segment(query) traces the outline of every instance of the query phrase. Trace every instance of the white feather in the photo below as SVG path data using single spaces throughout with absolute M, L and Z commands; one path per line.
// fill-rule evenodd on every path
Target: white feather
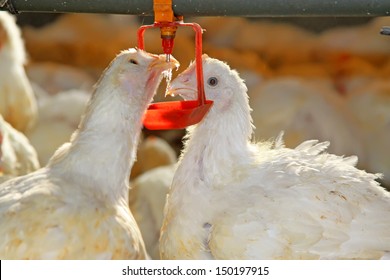
M 29 81 L 25 73 L 24 64 L 26 60 L 26 56 L 20 30 L 15 22 L 15 18 L 7 12 L 1 11 L 0 14 L 0 101 L 0 113 L 6 121 L 12 125 L 16 129 L 23 132 L 33 127 L 37 117 L 37 104 Z
M 96 89 L 87 106 L 86 112 L 70 141 L 59 148 L 46 166 L 30 174 L 10 180 L 0 185 L 0 259 L 107 259 L 145 259 L 146 255 L 143 241 L 137 225 L 129 209 L 128 200 L 128 182 L 142 126 L 143 115 L 161 80 L 161 73 L 175 64 L 175 60 L 169 63 L 165 62 L 165 57 L 148 54 L 140 50 L 130 49 L 119 54 L 105 71 L 97 85 Z
M 279 137 L 275 144 L 250 142 L 252 127 L 246 88 L 239 76 L 225 64 L 215 59 L 203 57 L 206 96 L 214 101 L 214 105 L 202 122 L 188 130 L 186 143 L 168 197 L 160 243 L 161 257 L 167 259 L 378 259 L 384 257 L 390 249 L 390 195 L 376 183 L 377 176 L 355 168 L 356 158 L 346 158 L 326 153 L 329 143 L 315 140 L 305 142 L 295 149 L 284 148 Z M 193 64 L 172 82 L 170 91 L 186 96 L 196 88 L 196 78 Z M 216 86 L 206 83 L 213 76 L 219 80 Z
M 35 150 L 26 137 L 20 132 L 15 129 L 3 119 L 3 118 L 0 114 L 0 177 L 3 177 L 4 175 L 8 175 L 7 179 L 8 179 L 14 176 L 18 176 L 27 174 L 36 170 L 40 167 L 37 154 Z M 5 176 L 3 179 L 5 182 Z

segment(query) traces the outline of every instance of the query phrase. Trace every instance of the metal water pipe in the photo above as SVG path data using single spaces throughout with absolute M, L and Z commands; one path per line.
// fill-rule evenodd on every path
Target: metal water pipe
M 306 0 L 297 0 L 293 1 L 285 0 L 179 0 L 173 0 L 173 10 L 176 15 L 189 16 L 229 16 L 252 17 L 352 17 L 367 17 L 386 16 L 390 15 L 390 0 L 336 0 L 328 1 Z M 153 0 L 147 0 L 69 0 L 0 0 L 0 10 L 7 10 L 13 13 L 34 12 L 82 13 L 96 13 L 129 14 L 143 16 L 153 16 Z

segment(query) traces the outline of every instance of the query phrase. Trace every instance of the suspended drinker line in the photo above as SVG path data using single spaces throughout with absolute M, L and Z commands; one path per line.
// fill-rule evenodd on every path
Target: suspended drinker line
M 144 25 L 139 28 L 137 33 L 138 41 L 138 48 L 144 50 L 144 34 L 147 28 L 160 28 L 161 34 L 163 51 L 167 56 L 167 61 L 172 52 L 174 39 L 176 31 L 179 26 L 192 27 L 195 32 L 195 58 L 198 96 L 197 100 L 176 101 L 166 102 L 152 103 L 145 114 L 144 119 L 144 126 L 149 129 L 153 130 L 176 129 L 182 129 L 200 122 L 210 109 L 213 103 L 211 100 L 206 100 L 204 89 L 204 85 L 202 61 L 202 29 L 199 24 L 193 23 L 186 23 L 182 22 L 182 17 L 175 18 L 173 14 L 171 0 L 154 0 L 155 19 L 155 23 L 151 25 Z

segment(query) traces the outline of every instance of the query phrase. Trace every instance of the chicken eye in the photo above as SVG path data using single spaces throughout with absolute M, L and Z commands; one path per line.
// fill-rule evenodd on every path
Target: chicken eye
M 208 84 L 209 85 L 213 87 L 215 87 L 218 83 L 218 79 L 215 77 L 210 77 L 207 82 Z
M 132 64 L 138 65 L 138 63 L 135 59 L 131 59 L 128 61 Z

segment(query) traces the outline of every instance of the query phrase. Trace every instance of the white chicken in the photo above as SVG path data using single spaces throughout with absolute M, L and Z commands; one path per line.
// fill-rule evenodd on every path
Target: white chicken
M 46 165 L 48 161 L 58 147 L 69 140 L 70 136 L 77 127 L 80 119 L 84 111 L 93 89 L 93 85 L 96 79 L 91 75 L 85 71 L 78 68 L 56 63 L 48 62 L 44 63 L 36 63 L 30 64 L 27 68 L 27 74 L 32 84 L 38 105 L 38 120 L 34 128 L 27 131 L 25 133 L 38 153 L 41 165 Z
M 307 30 L 291 24 L 264 20 L 248 22 L 244 27 L 239 30 L 234 38 L 233 46 L 238 50 L 243 50 L 247 51 L 251 50 L 261 54 L 261 58 L 271 66 L 276 67 L 286 64 L 294 64 L 311 61 L 312 57 L 312 52 L 314 45 L 316 35 Z
M 23 132 L 32 127 L 35 123 L 37 116 L 37 107 L 32 88 L 25 72 L 24 65 L 26 61 L 26 55 L 23 43 L 19 29 L 15 22 L 15 18 L 7 12 L 0 11 L 0 113 L 6 121 L 12 125 L 16 129 Z
M 140 229 L 145 245 L 147 252 L 152 259 L 159 259 L 159 243 L 158 243 L 163 216 L 163 210 L 166 199 L 166 195 L 171 184 L 174 173 L 174 167 L 177 160 L 176 153 L 170 145 L 163 139 L 155 136 L 149 136 L 140 142 L 137 152 L 137 160 L 134 164 L 130 176 L 129 207 Z
M 390 142 L 390 82 L 387 80 L 380 80 L 376 79 L 376 80 L 368 84 L 347 97 L 347 103 L 352 112 L 355 114 L 359 122 L 360 129 L 362 132 L 364 141 L 368 152 L 367 169 L 372 172 L 379 172 L 383 174 L 383 181 L 387 188 L 390 189 L 390 152 L 389 148 Z
M 15 129 L 3 119 L 3 118 L 0 114 L 0 182 L 2 182 L 13 177 L 27 174 L 36 170 L 40 167 L 37 154 L 35 150 L 23 134 Z
M 137 152 L 137 160 L 134 164 L 130 175 L 130 179 L 134 179 L 146 172 L 154 168 L 161 166 L 173 164 L 177 162 L 177 157 L 176 153 L 173 149 L 168 142 L 161 138 L 151 135 L 141 141 L 140 142 Z
M 91 71 L 98 69 L 103 69 L 110 61 L 113 55 L 130 44 L 136 44 L 136 31 L 139 26 L 137 17 L 129 15 L 125 16 L 119 15 L 69 13 L 61 16 L 54 22 L 39 28 L 29 26 L 23 27 L 23 32 L 27 48 L 32 58 L 36 61 L 49 61 L 82 67 Z
M 151 169 L 137 177 L 137 178 L 130 183 L 130 208 L 139 227 L 148 253 L 152 259 L 160 259 L 159 246 L 159 238 L 164 216 L 163 212 L 166 201 L 166 196 L 171 185 L 176 168 L 176 164 L 171 164 Z
M 104 72 L 89 103 L 78 129 L 72 136 L 70 141 L 59 148 L 53 156 L 47 166 L 27 175 L 10 180 L 0 185 L 0 259 L 144 259 L 146 255 L 142 238 L 137 225 L 129 209 L 128 200 L 129 174 L 134 160 L 144 113 L 154 94 L 162 77 L 162 72 L 175 66 L 178 61 L 165 62 L 165 55 L 152 55 L 138 49 L 130 49 L 118 55 Z
M 329 141 L 333 144 L 329 147 L 329 152 L 339 155 L 358 155 L 361 163 L 366 162 L 366 154 L 356 122 L 352 114 L 345 105 L 343 98 L 332 88 L 332 82 L 327 79 L 318 80 L 313 82 L 297 77 L 285 77 L 281 78 L 276 78 L 264 81 L 250 92 L 250 105 L 253 109 L 252 115 L 254 125 L 256 126 L 255 135 L 256 139 L 260 140 L 274 138 L 282 129 L 285 133 L 284 139 L 286 146 L 291 148 L 295 147 L 305 140 L 316 139 L 320 141 Z
M 50 95 L 54 95 L 60 92 L 76 89 L 81 90 L 91 91 L 96 81 L 94 75 L 90 74 L 85 70 L 67 65 L 51 62 L 44 62 L 40 63 L 35 63 L 31 64 L 26 68 L 27 74 L 31 82 L 36 84 L 40 87 Z
M 163 217 L 163 210 L 166 199 L 166 195 L 171 184 L 175 169 L 175 165 L 177 161 L 176 153 L 170 145 L 164 140 L 155 136 L 150 136 L 140 142 L 137 153 L 137 161 L 135 162 L 131 171 L 130 180 L 129 203 L 130 208 L 139 227 L 144 240 L 146 249 L 149 255 L 153 259 L 159 259 L 159 238 Z
M 34 146 L 38 154 L 41 165 L 46 165 L 53 154 L 61 145 L 68 141 L 71 135 L 78 126 L 79 121 L 84 111 L 90 97 L 90 93 L 80 90 L 73 89 L 58 93 L 52 96 L 48 95 L 38 101 L 39 115 L 38 122 L 34 128 L 26 132 L 26 135 Z
M 390 195 L 374 180 L 378 177 L 355 168 L 356 157 L 345 158 L 326 153 L 329 142 L 319 143 L 315 140 L 304 142 L 294 149 L 285 148 L 280 136 L 272 143 L 251 143 L 252 126 L 246 86 L 235 71 L 219 60 L 203 57 L 206 97 L 214 101 L 214 105 L 202 122 L 188 129 L 187 140 L 167 200 L 164 222 L 161 232 L 160 247 L 162 259 L 374 259 L 390 257 Z M 195 68 L 193 64 L 172 82 L 169 92 L 193 99 L 196 92 Z
M 239 17 L 198 17 L 195 21 L 200 24 L 205 31 L 204 36 L 206 42 L 210 43 L 216 47 L 227 47 L 232 46 L 236 39 L 243 30 L 247 27 L 249 23 L 247 19 Z M 253 37 L 253 34 L 250 36 Z
M 324 31 L 320 34 L 315 43 L 315 51 L 320 59 L 337 57 L 341 55 L 351 55 L 363 58 L 375 64 L 382 64 L 384 59 L 390 54 L 390 42 L 386 36 L 382 36 L 379 32 L 383 26 L 387 26 L 390 25 L 390 19 L 387 15 L 386 17 L 380 17 L 372 18 L 368 23 L 360 25 L 356 25 L 335 27 Z M 362 40 L 364 40 L 365 44 L 361 44 Z

